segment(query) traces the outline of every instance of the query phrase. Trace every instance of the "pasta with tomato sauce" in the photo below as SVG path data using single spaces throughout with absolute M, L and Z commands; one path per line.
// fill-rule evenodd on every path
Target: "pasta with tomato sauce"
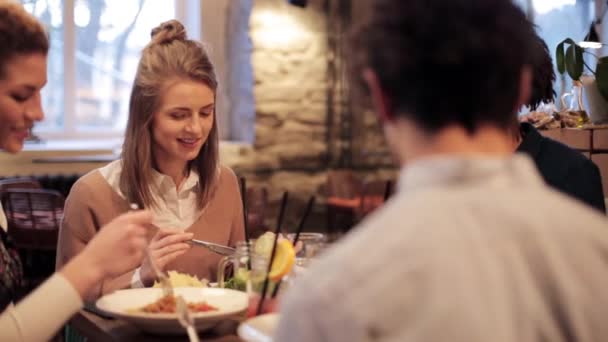
M 176 298 L 171 295 L 167 295 L 169 296 L 164 296 L 156 301 L 141 308 L 132 310 L 136 312 L 153 313 L 175 313 L 177 304 L 176 303 Z M 207 302 L 202 301 L 202 302 L 191 303 L 187 303 L 188 310 L 196 313 L 212 311 L 217 311 L 217 308 L 206 303 Z

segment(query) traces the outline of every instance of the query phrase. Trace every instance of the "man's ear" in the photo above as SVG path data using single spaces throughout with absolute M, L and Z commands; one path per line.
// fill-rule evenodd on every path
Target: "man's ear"
M 394 115 L 392 105 L 388 97 L 382 88 L 382 87 L 376 73 L 372 70 L 366 67 L 363 72 L 363 77 L 370 91 L 372 99 L 373 104 L 375 108 L 376 114 L 381 123 L 389 122 L 394 120 Z
M 523 106 L 528 104 L 531 96 L 532 90 L 532 84 L 533 74 L 531 68 L 528 66 L 524 66 L 521 71 L 520 74 L 519 88 L 519 92 L 515 109 L 517 111 Z

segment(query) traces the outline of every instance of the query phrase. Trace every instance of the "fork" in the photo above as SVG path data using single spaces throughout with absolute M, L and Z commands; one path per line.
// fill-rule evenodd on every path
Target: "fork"
M 173 296 L 174 292 L 169 280 L 165 274 L 158 267 L 155 263 L 150 254 L 148 252 L 148 259 L 149 257 L 151 267 L 156 276 L 160 283 L 163 291 L 164 296 Z M 130 203 L 130 210 L 138 210 L 139 206 L 135 203 Z
M 199 338 L 197 333 L 194 327 L 193 319 L 189 312 L 186 304 L 184 300 L 181 296 L 177 296 L 176 299 L 178 319 L 179 323 L 185 328 L 186 328 L 189 339 L 190 342 L 199 342 Z
M 173 289 L 170 282 L 168 278 L 157 266 L 153 260 L 149 257 L 150 259 L 150 263 L 152 267 L 153 271 L 160 282 L 163 292 L 164 296 L 173 296 L 174 294 Z
M 211 251 L 221 255 L 228 256 L 230 256 L 234 254 L 236 250 L 235 248 L 230 247 L 218 244 L 196 239 L 192 239 L 188 241 L 186 241 L 193 245 L 197 246 L 201 246 L 206 248 Z

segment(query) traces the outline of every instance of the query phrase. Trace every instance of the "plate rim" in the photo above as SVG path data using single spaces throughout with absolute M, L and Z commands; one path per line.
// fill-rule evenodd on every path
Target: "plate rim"
M 251 326 L 250 322 L 255 320 L 259 320 L 262 317 L 276 316 L 277 318 L 277 323 L 280 316 L 278 312 L 274 312 L 272 313 L 268 313 L 261 315 L 249 318 L 248 318 L 242 322 L 241 322 L 237 328 L 237 336 L 243 339 L 246 339 L 246 336 L 242 336 L 244 335 L 244 331 L 247 327 L 251 327 L 253 329 Z M 267 335 L 262 339 L 265 341 L 273 341 L 273 335 Z M 255 329 L 258 331 L 260 330 Z
M 147 291 L 162 292 L 162 289 L 158 288 L 134 288 L 129 289 L 120 289 L 107 294 L 99 298 L 95 302 L 95 307 L 111 316 L 121 318 L 126 320 L 143 319 L 154 321 L 158 321 L 177 320 L 177 313 L 135 313 L 110 309 L 103 305 L 102 300 L 122 292 L 129 292 L 134 290 Z M 221 319 L 232 316 L 235 316 L 247 311 L 248 305 L 248 299 L 247 294 L 236 290 L 220 288 L 184 287 L 177 287 L 174 289 L 183 289 L 181 288 L 195 289 L 198 291 L 225 292 L 233 293 L 244 298 L 244 304 L 242 308 L 225 311 L 212 311 L 196 313 L 191 313 L 194 320 L 209 319 Z

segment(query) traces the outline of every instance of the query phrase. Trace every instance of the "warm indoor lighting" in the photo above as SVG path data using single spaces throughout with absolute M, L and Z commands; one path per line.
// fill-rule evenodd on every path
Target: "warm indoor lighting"
M 600 16 L 590 24 L 589 31 L 583 40 L 577 44 L 583 48 L 592 49 L 599 49 L 605 45 L 601 43 L 596 27 L 602 23 L 602 19 L 606 13 L 605 9 L 601 16 Z
M 263 46 L 270 47 L 284 47 L 293 44 L 298 44 L 310 37 L 310 31 L 302 25 L 295 16 L 290 15 L 287 11 L 273 10 L 257 11 L 252 14 L 252 33 L 253 39 Z
M 579 46 L 586 49 L 600 49 L 603 45 L 602 43 L 589 41 L 582 41 L 578 43 Z

